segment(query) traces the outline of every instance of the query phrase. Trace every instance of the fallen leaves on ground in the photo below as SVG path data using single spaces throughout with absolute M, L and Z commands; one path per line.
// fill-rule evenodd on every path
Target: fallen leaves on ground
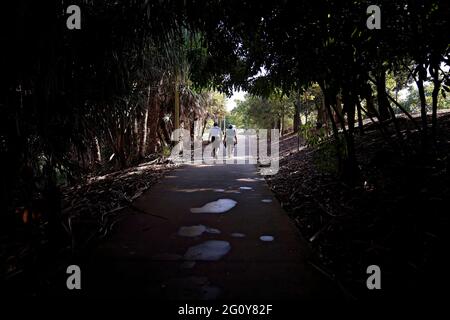
M 369 295 L 366 285 L 367 274 L 365 269 L 370 265 L 375 264 L 381 267 L 385 292 L 394 295 L 400 293 L 412 294 L 436 287 L 446 271 L 446 246 L 449 241 L 448 231 L 449 223 L 448 209 L 450 205 L 450 114 L 440 117 L 440 137 L 437 146 L 424 153 L 420 149 L 420 135 L 408 128 L 413 126 L 403 123 L 405 139 L 404 150 L 395 150 L 371 127 L 366 128 L 366 135 L 355 137 L 361 178 L 355 186 L 348 186 L 337 174 L 332 144 L 326 143 L 316 149 L 307 148 L 298 152 L 286 152 L 280 163 L 280 171 L 276 176 L 267 176 L 267 181 L 281 203 L 295 222 L 305 240 L 310 244 L 317 260 L 313 262 L 322 272 L 332 279 L 352 297 L 361 298 Z M 286 150 L 283 140 L 279 148 Z

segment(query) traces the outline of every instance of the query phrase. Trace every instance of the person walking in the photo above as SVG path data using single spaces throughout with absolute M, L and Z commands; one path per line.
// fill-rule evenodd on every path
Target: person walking
M 224 143 L 226 147 L 227 151 L 228 158 L 231 158 L 232 153 L 233 155 L 234 148 L 237 143 L 237 136 L 236 131 L 231 124 L 230 124 L 226 130 L 225 132 Z
M 208 140 L 213 144 L 212 147 L 212 156 L 215 158 L 217 158 L 217 152 L 218 152 L 222 136 L 222 132 L 217 122 L 214 122 L 214 124 L 212 128 L 210 129 L 209 136 Z

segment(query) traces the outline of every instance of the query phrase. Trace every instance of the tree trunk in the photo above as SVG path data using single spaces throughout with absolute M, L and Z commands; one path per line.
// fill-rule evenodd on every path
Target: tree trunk
M 358 124 L 359 132 L 361 136 L 364 135 L 364 131 L 362 113 L 362 109 L 361 102 L 359 98 L 360 97 L 356 97 L 357 114 L 358 118 Z
M 300 99 L 297 99 L 297 100 L 294 104 L 295 109 L 294 116 L 293 124 L 294 128 L 293 127 L 294 133 L 298 133 L 300 125 L 301 125 L 300 112 Z
M 98 137 L 94 137 L 95 151 L 95 161 L 98 161 L 96 162 L 101 163 L 102 161 L 101 150 L 99 142 Z
M 348 129 L 345 133 L 345 123 L 341 123 L 344 127 L 344 135 L 346 140 L 347 150 L 347 155 L 343 171 L 344 178 L 351 182 L 352 184 L 356 182 L 358 175 L 358 169 L 357 165 L 355 145 L 354 140 L 355 116 L 355 100 L 351 92 L 345 90 L 343 94 L 344 100 L 344 110 L 347 115 L 347 123 Z
M 317 115 L 318 122 L 325 127 L 326 133 L 328 136 L 330 132 L 328 120 L 326 107 L 325 104 L 325 99 L 323 98 L 322 97 L 321 102 L 317 107 L 318 112 Z
M 381 122 L 390 118 L 389 105 L 390 107 L 389 101 L 387 97 L 386 90 L 386 76 L 384 68 L 381 69 L 376 76 L 377 99 L 378 105 L 378 111 L 380 118 Z
M 133 133 L 131 137 L 131 141 L 128 141 L 128 145 L 130 149 L 131 148 L 130 152 L 129 152 L 132 159 L 132 161 L 139 158 L 141 153 L 140 152 L 141 148 L 142 136 L 141 132 L 142 126 L 140 121 L 141 119 L 136 115 L 135 114 L 134 124 L 134 128 Z
M 426 97 L 425 98 L 424 82 L 426 79 L 426 71 L 422 63 L 419 63 L 418 68 L 418 78 L 416 81 L 418 88 L 421 106 L 421 114 L 422 128 L 423 132 L 422 132 L 424 139 L 426 139 L 428 126 L 427 122 Z
M 177 72 L 175 81 L 174 92 L 174 128 L 176 129 L 180 128 L 180 94 L 179 90 L 180 80 L 180 76 L 178 72 Z
M 339 170 L 341 169 L 342 165 L 342 157 L 341 150 L 340 146 L 339 133 L 332 110 L 331 106 L 331 102 L 329 96 L 329 94 L 326 89 L 326 84 L 320 84 L 321 89 L 324 97 L 324 106 L 328 114 L 331 123 L 333 135 L 335 139 L 335 143 L 336 153 L 338 161 L 338 166 Z
M 166 145 L 171 145 L 172 141 L 171 140 L 171 136 L 168 129 L 166 124 L 165 122 L 160 120 L 159 123 L 162 134 L 162 136 Z
M 342 103 L 340 94 L 338 94 L 336 95 L 335 114 L 335 120 L 336 124 L 338 121 L 341 125 L 341 129 L 345 130 L 345 121 L 340 121 L 342 117 Z
M 160 104 L 159 95 L 156 93 L 151 99 L 151 109 L 148 114 L 148 123 L 147 121 L 148 131 L 147 141 L 148 148 L 145 149 L 149 152 L 153 153 L 157 151 L 157 148 L 159 139 L 158 130 L 159 122 L 162 116 L 160 108 Z
M 433 63 L 430 68 L 431 70 L 431 75 L 433 79 L 433 83 L 434 85 L 432 95 L 432 134 L 434 139 L 436 139 L 437 135 L 437 125 L 438 127 L 437 119 L 438 99 L 439 91 L 441 86 L 441 82 L 439 79 L 439 63 Z
M 376 116 L 377 112 L 375 107 L 374 98 L 369 84 L 368 86 L 368 91 L 367 91 L 365 96 L 364 97 L 366 101 L 367 111 L 372 117 L 375 116 Z
M 149 84 L 147 92 L 147 96 L 146 107 L 143 121 L 142 132 L 141 142 L 140 149 L 140 157 L 143 158 L 145 157 L 147 150 L 147 143 L 148 129 L 149 111 L 151 107 L 151 87 Z
M 205 131 L 208 118 L 209 117 L 205 117 L 204 122 L 203 120 L 202 133 L 202 138 L 204 135 Z

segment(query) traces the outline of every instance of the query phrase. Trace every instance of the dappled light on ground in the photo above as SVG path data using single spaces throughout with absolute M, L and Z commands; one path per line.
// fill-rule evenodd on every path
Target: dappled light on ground
M 243 182 L 255 182 L 259 180 L 252 178 L 238 178 L 240 179 L 236 179 L 236 181 Z
M 180 227 L 177 234 L 180 236 L 185 237 L 196 237 L 200 236 L 204 233 L 215 234 L 219 234 L 222 232 L 219 230 L 214 228 L 210 228 L 203 225 L 198 225 L 194 226 L 186 226 Z
M 246 235 L 242 233 L 233 233 L 230 235 L 234 238 L 244 238 Z
M 186 226 L 181 227 L 178 231 L 178 235 L 184 237 L 196 237 L 201 235 L 206 231 L 206 227 L 202 225 L 196 225 L 198 226 L 194 226 L 184 227 Z
M 203 206 L 199 208 L 192 208 L 189 210 L 193 213 L 224 213 L 232 209 L 232 208 L 236 206 L 237 202 L 235 200 L 229 199 L 219 199 L 219 200 L 208 203 Z
M 185 260 L 208 261 L 216 261 L 220 259 L 224 256 L 229 252 L 231 248 L 230 243 L 226 241 L 213 240 L 209 240 L 198 245 L 190 247 L 185 254 L 184 257 Z
M 274 240 L 274 237 L 273 236 L 263 235 L 265 236 L 261 236 L 260 239 L 261 241 L 266 242 L 270 242 Z

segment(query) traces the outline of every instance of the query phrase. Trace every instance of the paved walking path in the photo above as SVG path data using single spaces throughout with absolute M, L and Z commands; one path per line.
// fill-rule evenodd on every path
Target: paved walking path
M 288 216 L 281 208 L 254 165 L 246 164 L 218 164 L 214 165 L 185 165 L 175 170 L 136 201 L 134 205 L 143 211 L 139 213 L 132 209 L 116 226 L 114 234 L 96 249 L 84 273 L 86 277 L 85 288 L 91 296 L 106 297 L 120 297 L 131 296 L 161 299 L 286 299 L 334 298 L 340 295 L 329 280 L 308 264 L 308 250 Z M 236 201 L 236 206 L 224 213 L 193 213 L 189 210 L 219 199 L 230 199 Z M 213 239 L 213 247 L 206 251 L 191 249 L 187 255 L 188 249 Z M 195 237 L 182 236 L 191 231 L 202 232 L 205 228 L 212 228 Z M 261 241 L 260 236 L 273 237 L 273 241 Z M 180 227 L 200 226 L 194 229 L 184 228 L 179 235 Z M 218 261 L 201 261 L 212 258 Z M 143 213 L 147 212 L 162 218 Z

